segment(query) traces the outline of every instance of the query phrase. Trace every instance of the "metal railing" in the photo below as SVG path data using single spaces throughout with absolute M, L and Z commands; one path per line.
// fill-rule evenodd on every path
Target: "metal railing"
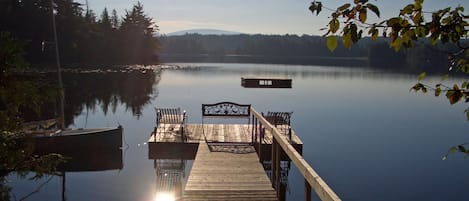
M 272 181 L 276 188 L 279 189 L 280 181 L 280 163 L 282 150 L 287 155 L 303 176 L 305 180 L 305 201 L 311 201 L 311 187 L 315 191 L 319 198 L 324 201 L 339 201 L 341 200 L 336 194 L 302 156 L 290 143 L 286 136 L 280 133 L 275 126 L 274 126 L 252 107 L 251 107 L 253 134 L 253 141 L 258 142 L 258 152 L 261 162 L 263 158 L 262 153 L 263 140 L 266 130 L 272 134 L 272 172 Z

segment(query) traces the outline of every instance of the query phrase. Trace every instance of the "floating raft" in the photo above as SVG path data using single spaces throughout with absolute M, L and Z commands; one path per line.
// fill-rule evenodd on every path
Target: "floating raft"
M 246 88 L 292 88 L 292 79 L 286 78 L 246 78 L 242 77 L 241 80 L 241 86 L 245 87 Z

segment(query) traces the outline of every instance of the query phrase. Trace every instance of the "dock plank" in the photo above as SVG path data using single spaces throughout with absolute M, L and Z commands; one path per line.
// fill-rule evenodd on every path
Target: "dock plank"
M 228 152 L 211 152 L 208 144 L 204 143 L 199 143 L 199 148 L 184 191 L 184 200 L 273 200 L 277 200 L 276 193 L 271 184 L 255 152 L 244 154 L 239 154 Z

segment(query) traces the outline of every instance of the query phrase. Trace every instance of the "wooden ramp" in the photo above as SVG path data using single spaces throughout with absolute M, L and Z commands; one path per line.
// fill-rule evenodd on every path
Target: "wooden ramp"
M 184 193 L 184 201 L 190 201 L 213 200 L 248 200 L 271 201 L 277 201 L 276 193 L 261 164 L 253 147 L 248 145 L 212 145 L 208 146 L 205 142 L 200 142 L 196 157 L 187 182 Z

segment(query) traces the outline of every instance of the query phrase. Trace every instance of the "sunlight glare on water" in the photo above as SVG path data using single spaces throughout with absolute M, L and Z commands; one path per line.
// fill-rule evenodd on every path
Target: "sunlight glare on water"
M 173 193 L 167 192 L 157 192 L 155 196 L 154 201 L 175 201 L 176 199 Z

